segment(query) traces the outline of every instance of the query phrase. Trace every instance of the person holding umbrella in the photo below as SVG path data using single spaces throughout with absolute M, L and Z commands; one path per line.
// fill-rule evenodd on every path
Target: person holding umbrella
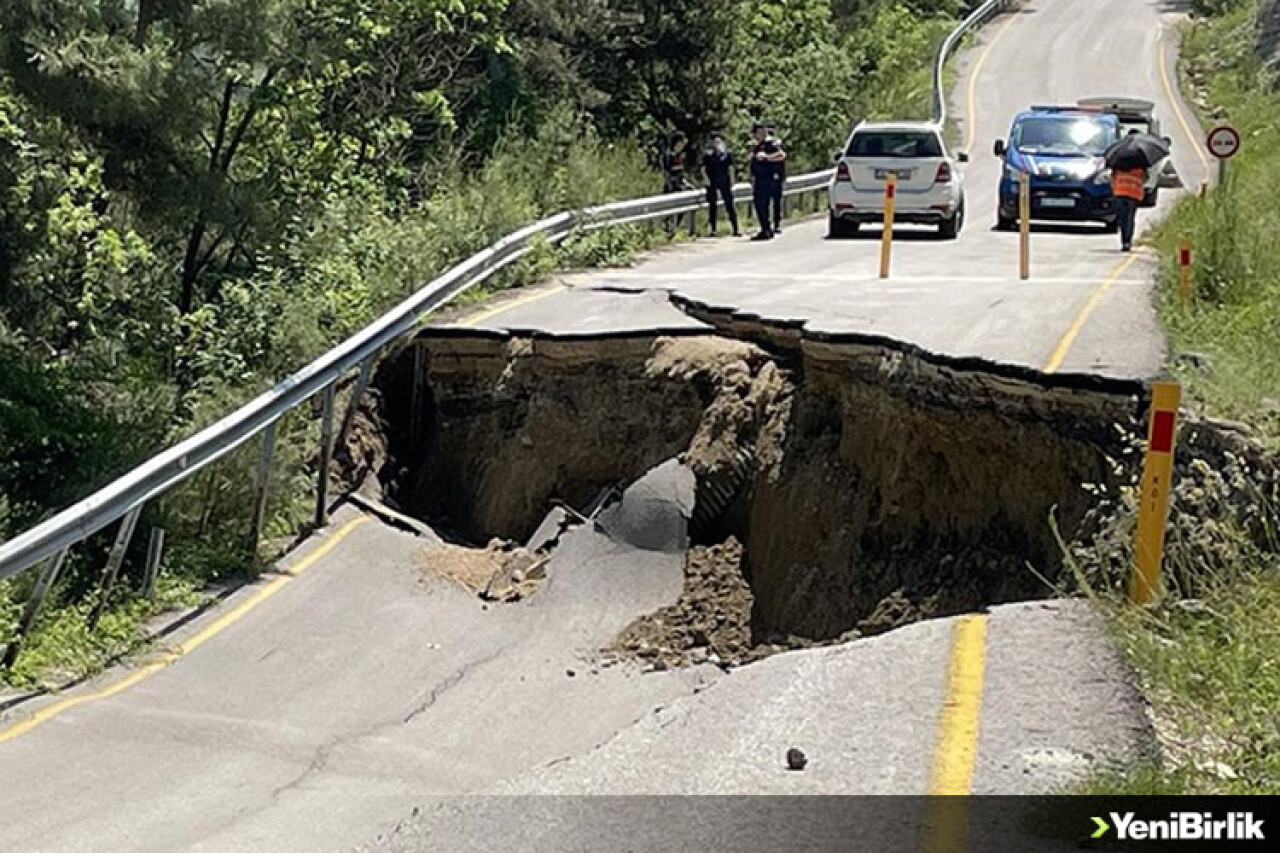
M 1111 183 L 1121 241 L 1122 252 L 1131 252 L 1136 225 L 1136 215 L 1138 207 L 1144 198 L 1148 169 L 1170 155 L 1167 143 L 1162 139 L 1133 129 L 1127 136 L 1110 146 L 1104 153 L 1104 159 L 1112 174 Z

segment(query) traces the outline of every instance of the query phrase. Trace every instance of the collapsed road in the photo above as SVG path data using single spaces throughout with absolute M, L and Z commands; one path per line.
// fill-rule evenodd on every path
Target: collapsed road
M 645 473 L 671 463 L 686 470 L 695 491 L 673 509 L 693 516 L 695 546 L 741 543 L 736 558 L 752 599 L 750 645 L 821 641 L 876 633 L 920 619 L 981 609 L 985 605 L 1052 596 L 1061 571 L 1061 551 L 1051 520 L 1070 537 L 1094 504 L 1088 486 L 1113 492 L 1125 471 L 1144 388 L 1137 382 L 1077 376 L 1050 377 L 1018 368 L 930 355 L 911 346 L 854 335 L 814 335 L 757 323 L 728 337 L 706 329 L 680 335 L 633 333 L 558 338 L 443 328 L 430 331 L 385 363 L 376 383 L 376 419 L 366 421 L 355 452 L 384 500 L 463 541 L 527 540 L 552 505 L 586 506 L 601 492 L 646 481 Z M 670 548 L 671 535 L 625 517 L 598 526 L 637 547 Z M 712 649 L 719 656 L 749 655 L 749 647 Z
M 611 829 L 603 822 L 505 820 L 495 808 L 472 825 L 460 811 L 487 812 L 495 802 L 476 793 L 919 793 L 934 790 L 960 627 L 986 607 L 965 788 L 981 793 L 1043 791 L 1151 747 L 1140 698 L 1088 605 L 1055 597 L 1070 568 L 1048 520 L 1055 519 L 1076 568 L 1094 583 L 1116 579 L 1127 565 L 1132 434 L 1145 412 L 1139 383 L 1160 369 L 1164 346 L 1150 301 L 1151 257 L 1119 262 L 1112 237 L 1077 229 L 1036 229 L 1031 283 L 1016 280 L 1013 238 L 986 230 L 1000 163 L 980 154 L 1026 104 L 1109 93 L 1120 78 L 1167 118 L 1179 171 L 1193 188 L 1207 173 L 1158 69 L 1173 62 L 1175 8 L 1158 0 L 1109 0 L 1092 4 L 1032 0 L 993 23 L 961 58 L 953 111 L 974 154 L 967 175 L 971 225 L 955 243 L 900 240 L 891 283 L 875 279 L 875 240 L 823 241 L 820 221 L 798 222 L 764 246 L 705 240 L 652 257 L 630 270 L 585 273 L 473 316 L 474 329 L 432 329 L 382 365 L 376 398 L 346 451 L 349 474 L 368 490 L 257 583 L 163 638 L 152 656 L 73 690 L 13 704 L 0 724 L 0 848 L 20 850 L 339 850 L 363 844 L 400 849 L 588 849 Z M 1222 496 L 1221 483 L 1275 468 L 1228 426 L 1191 422 L 1182 431 L 1171 541 L 1195 546 L 1217 518 L 1245 511 Z M 787 769 L 790 749 L 806 754 L 803 771 Z M 1030 52 L 1056 58 L 1028 70 Z

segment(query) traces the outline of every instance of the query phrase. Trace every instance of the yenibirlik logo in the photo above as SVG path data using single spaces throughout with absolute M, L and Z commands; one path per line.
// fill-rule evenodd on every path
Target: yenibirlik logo
M 1266 840 L 1263 831 L 1264 820 L 1254 818 L 1252 812 L 1229 812 L 1225 818 L 1215 819 L 1212 812 L 1170 812 L 1168 819 L 1150 820 L 1137 818 L 1134 812 L 1123 813 L 1109 812 L 1110 823 L 1098 816 L 1091 817 L 1096 827 L 1091 838 L 1104 838 L 1114 827 L 1114 837 L 1120 840 L 1152 840 L 1197 841 L 1206 840 L 1257 841 Z

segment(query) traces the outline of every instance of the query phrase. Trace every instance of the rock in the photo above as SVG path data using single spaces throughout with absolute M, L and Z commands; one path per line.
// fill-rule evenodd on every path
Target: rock
M 804 752 L 797 748 L 793 747 L 788 749 L 786 756 L 788 770 L 793 771 L 803 771 L 807 765 L 807 758 Z
M 571 678 L 576 676 L 575 670 L 571 669 L 566 669 L 566 675 Z

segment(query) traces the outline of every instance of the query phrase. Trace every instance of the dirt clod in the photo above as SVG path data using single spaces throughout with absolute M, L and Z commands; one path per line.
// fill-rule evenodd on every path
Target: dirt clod
M 438 577 L 459 585 L 489 602 L 515 602 L 532 595 L 545 575 L 545 566 L 549 556 L 532 553 L 505 540 L 494 539 L 483 549 L 472 548 L 451 544 L 437 545 L 425 551 L 422 558 L 422 570 L 425 577 Z
M 808 761 L 804 752 L 797 748 L 793 747 L 787 750 L 786 756 L 787 766 L 790 771 L 803 771 L 807 765 Z

